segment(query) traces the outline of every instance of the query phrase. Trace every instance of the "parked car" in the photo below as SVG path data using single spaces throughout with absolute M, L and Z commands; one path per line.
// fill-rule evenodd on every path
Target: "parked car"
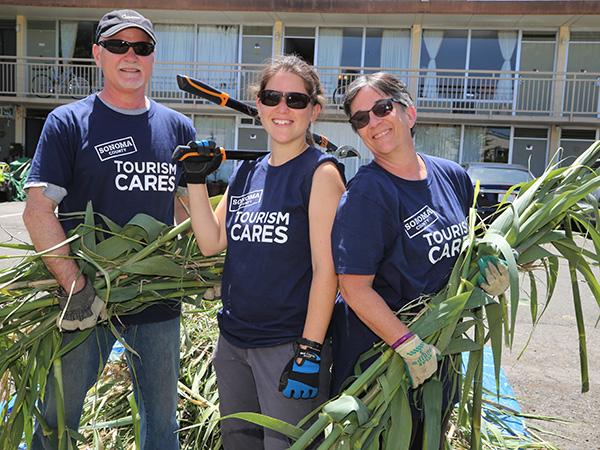
M 482 220 L 488 221 L 490 216 L 496 211 L 498 205 L 503 199 L 510 188 L 515 185 L 525 182 L 531 181 L 534 177 L 525 166 L 515 164 L 480 162 L 471 162 L 462 164 L 470 177 L 474 186 L 479 179 L 480 186 L 476 204 L 478 213 Z M 519 189 L 515 189 L 511 194 L 507 200 L 510 201 L 516 197 Z
M 4 162 L 0 162 L 0 192 L 4 193 L 4 195 L 7 201 L 12 201 L 12 195 L 13 191 L 12 180 L 10 172 L 10 165 Z

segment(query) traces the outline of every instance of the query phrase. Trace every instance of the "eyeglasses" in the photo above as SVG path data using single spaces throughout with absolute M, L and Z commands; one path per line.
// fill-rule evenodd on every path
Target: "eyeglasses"
M 263 105 L 272 107 L 278 105 L 283 97 L 285 100 L 287 106 L 292 109 L 305 109 L 311 101 L 310 96 L 306 94 L 297 92 L 282 93 L 282 92 L 275 90 L 261 90 L 258 96 L 260 101 Z
M 356 130 L 363 128 L 369 124 L 370 120 L 370 111 L 377 117 L 381 118 L 387 116 L 393 109 L 393 101 L 406 107 L 406 104 L 394 98 L 388 98 L 376 101 L 374 105 L 370 110 L 364 111 L 365 110 L 357 111 L 349 120 Z
M 127 53 L 130 47 L 134 50 L 135 54 L 139 56 L 148 56 L 154 51 L 155 47 L 154 43 L 146 42 L 134 42 L 134 43 L 123 40 L 113 39 L 103 40 L 98 42 L 98 45 L 102 46 L 111 53 L 116 54 L 123 54 Z

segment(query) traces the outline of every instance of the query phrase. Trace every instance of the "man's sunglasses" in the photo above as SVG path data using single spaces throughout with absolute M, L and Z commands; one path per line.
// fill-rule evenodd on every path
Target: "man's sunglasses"
M 376 101 L 374 105 L 370 110 L 364 111 L 365 110 L 357 111 L 349 120 L 356 130 L 363 128 L 369 124 L 370 120 L 370 111 L 377 117 L 381 118 L 387 116 L 393 109 L 393 102 L 398 103 L 406 107 L 406 105 L 398 100 L 393 98 L 389 98 Z
M 148 56 L 154 52 L 155 46 L 153 43 L 147 42 L 129 42 L 124 40 L 112 39 L 108 40 L 103 40 L 98 42 L 98 46 L 99 45 L 103 47 L 110 52 L 116 54 L 123 54 L 127 53 L 130 47 L 134 50 L 135 54 L 139 56 Z
M 305 109 L 311 101 L 310 96 L 306 94 L 297 92 L 282 93 L 282 92 L 275 90 L 261 90 L 258 96 L 260 101 L 263 105 L 272 107 L 278 105 L 283 97 L 285 100 L 287 106 L 292 109 Z

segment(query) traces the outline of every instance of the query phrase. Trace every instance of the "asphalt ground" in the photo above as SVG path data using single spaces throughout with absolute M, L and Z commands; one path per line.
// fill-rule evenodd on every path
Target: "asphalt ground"
M 544 314 L 533 328 L 527 292 L 523 291 L 518 312 L 512 349 L 505 348 L 503 355 L 503 369 L 524 414 L 565 420 L 557 421 L 526 419 L 530 431 L 551 442 L 563 450 L 585 450 L 600 449 L 600 333 L 596 326 L 600 313 L 600 309 L 582 277 L 578 276 L 587 336 L 587 353 L 589 365 L 589 391 L 582 394 L 579 355 L 578 334 L 571 290 L 571 283 L 567 265 L 561 261 L 557 288 Z M 22 222 L 23 202 L 1 202 L 0 207 L 0 242 L 29 243 L 29 236 Z M 17 259 L 0 259 L 0 269 L 12 266 Z M 542 272 L 538 272 L 538 288 L 542 291 L 546 280 Z M 1 248 L 0 255 L 19 255 L 18 251 Z M 528 281 L 523 281 L 522 286 L 528 286 Z M 598 274 L 598 267 L 593 271 Z

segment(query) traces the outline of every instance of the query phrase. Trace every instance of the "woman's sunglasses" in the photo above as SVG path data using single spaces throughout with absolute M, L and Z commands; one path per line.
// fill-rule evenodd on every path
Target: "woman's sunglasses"
M 283 97 L 285 100 L 287 106 L 292 109 L 304 109 L 307 107 L 311 100 L 310 96 L 306 94 L 297 92 L 282 93 L 282 92 L 275 90 L 261 90 L 258 96 L 260 101 L 263 105 L 272 107 L 278 105 Z
M 369 110 L 365 111 L 361 110 L 356 112 L 349 120 L 356 130 L 363 128 L 369 124 L 370 120 L 370 111 L 377 117 L 381 118 L 387 116 L 393 109 L 393 102 L 406 106 L 405 104 L 393 98 L 389 98 L 376 101 L 373 107 Z
M 114 54 L 123 54 L 127 53 L 130 47 L 134 50 L 135 54 L 139 56 L 148 56 L 154 52 L 155 46 L 153 43 L 147 42 L 130 42 L 123 40 L 114 39 L 105 40 L 99 41 L 98 45 L 103 47 L 110 52 Z

